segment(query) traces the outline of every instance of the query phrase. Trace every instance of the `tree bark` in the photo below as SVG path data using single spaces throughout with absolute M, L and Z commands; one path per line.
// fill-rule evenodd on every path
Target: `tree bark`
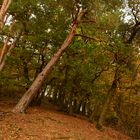
M 24 113 L 27 108 L 32 100 L 33 100 L 34 96 L 36 96 L 36 95 L 42 86 L 44 82 L 47 78 L 49 74 L 52 70 L 55 65 L 66 49 L 71 43 L 75 35 L 75 31 L 79 22 L 85 13 L 85 11 L 81 11 L 78 15 L 74 22 L 73 23 L 72 27 L 69 33 L 64 42 L 60 48 L 54 55 L 43 70 L 42 71 L 37 77 L 31 86 L 23 96 L 18 103 L 14 108 L 12 111 L 12 112 L 17 113 Z
M 98 129 L 102 129 L 103 123 L 104 123 L 107 111 L 112 100 L 112 99 L 114 96 L 116 92 L 117 87 L 118 75 L 118 68 L 115 72 L 114 79 L 111 86 L 110 91 L 109 89 L 108 94 L 106 100 L 104 104 L 103 109 L 100 115 L 99 120 L 96 126 Z
M 5 54 L 7 54 L 9 48 L 8 41 L 9 41 L 8 36 L 4 42 L 4 44 L 0 54 L 0 65 L 2 64 L 5 56 Z M 1 67 L 2 66 L 0 66 L 0 67 Z
M 4 18 L 9 7 L 12 1 L 13 0 L 3 0 L 3 1 L 0 11 L 0 28 L 2 29 L 4 25 Z
M 14 40 L 13 44 L 9 45 L 8 44 L 9 40 L 8 36 L 6 39 L 3 46 L 2 50 L 0 54 L 0 73 L 2 71 L 5 65 L 5 63 L 7 56 L 9 56 L 11 51 L 16 45 L 16 44 L 21 36 L 22 33 L 19 33 L 18 35 Z

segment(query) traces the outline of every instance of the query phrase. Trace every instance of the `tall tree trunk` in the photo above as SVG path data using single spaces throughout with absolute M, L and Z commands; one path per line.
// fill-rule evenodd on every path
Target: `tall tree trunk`
M 8 45 L 9 40 L 8 36 L 6 39 L 3 46 L 2 50 L 0 54 L 0 73 L 2 71 L 5 65 L 5 63 L 7 56 L 9 56 L 11 52 L 11 51 L 16 45 L 16 44 L 21 36 L 22 32 L 20 32 L 17 36 L 17 38 L 16 36 L 12 44 L 10 45 Z
M 64 42 L 60 48 L 54 55 L 43 70 L 42 71 L 37 77 L 31 86 L 23 96 L 18 103 L 14 108 L 12 111 L 12 112 L 17 113 L 21 113 L 25 112 L 25 111 L 32 100 L 36 95 L 42 86 L 44 82 L 47 78 L 49 74 L 52 70 L 55 65 L 66 49 L 71 43 L 75 35 L 75 31 L 77 27 L 78 23 L 81 19 L 82 17 L 85 13 L 85 11 L 81 11 L 78 15 L 74 22 L 70 31 L 67 37 Z
M 3 67 L 3 62 L 6 54 L 7 54 L 9 47 L 8 43 L 9 39 L 8 36 L 4 42 L 4 44 L 0 54 L 0 65 L 0 69 L 3 69 L 1 67 Z
M 4 25 L 4 18 L 9 7 L 12 1 L 13 0 L 3 0 L 3 1 L 0 11 L 0 29 L 2 29 Z
M 100 115 L 99 120 L 96 126 L 98 129 L 102 129 L 103 124 L 105 120 L 107 111 L 112 100 L 112 99 L 114 96 L 116 92 L 118 79 L 118 69 L 116 69 L 113 82 L 112 83 L 110 90 L 108 92 L 108 96 L 107 94 L 106 100 L 104 104 L 103 109 Z

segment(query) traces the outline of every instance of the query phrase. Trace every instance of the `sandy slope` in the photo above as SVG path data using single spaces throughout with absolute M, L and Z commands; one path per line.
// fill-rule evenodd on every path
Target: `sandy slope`
M 132 140 L 132 139 L 110 128 L 106 128 L 104 132 L 98 131 L 95 127 L 95 125 L 88 122 L 87 120 L 76 117 L 66 115 L 57 111 L 53 109 L 41 108 L 37 107 L 33 107 L 29 109 L 27 114 L 19 114 L 17 115 L 9 113 L 3 113 L 3 112 L 11 110 L 11 108 L 15 105 L 11 103 L 8 103 L 0 102 L 0 140 Z

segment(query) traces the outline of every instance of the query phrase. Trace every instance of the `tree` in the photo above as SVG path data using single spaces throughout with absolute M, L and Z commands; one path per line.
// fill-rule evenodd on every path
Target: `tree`
M 121 66 L 122 67 L 127 64 L 130 65 L 131 60 L 130 60 L 124 56 L 126 54 L 120 54 L 122 55 L 118 54 L 121 53 L 122 52 L 119 52 L 119 49 L 118 51 L 119 53 L 116 53 L 115 52 L 116 66 L 121 68 L 118 69 L 118 67 L 115 71 L 115 74 L 114 79 L 112 83 L 111 87 L 108 92 L 108 94 L 106 98 L 106 100 L 104 104 L 104 106 L 100 115 L 99 120 L 97 124 L 97 128 L 102 128 L 103 124 L 104 123 L 107 112 L 108 108 L 109 110 L 109 105 L 111 104 L 111 100 L 112 100 L 116 93 L 117 87 L 117 83 L 119 82 L 120 78 L 120 76 L 119 76 L 122 71 L 122 70 Z M 124 45 L 124 52 L 129 48 L 131 48 L 131 46 L 135 38 L 136 36 L 137 38 L 137 33 L 139 32 L 140 28 L 139 15 L 138 17 L 139 10 L 138 5 L 139 5 L 137 1 L 131 1 L 131 2 L 129 1 L 128 3 L 130 7 L 129 7 L 132 13 L 131 13 L 134 19 L 134 21 L 133 22 L 132 20 L 133 26 L 129 32 L 130 32 L 129 37 L 128 35 L 124 37 L 121 36 L 120 35 L 121 39 L 122 44 L 119 44 L 123 47 Z M 132 50 L 133 49 L 130 49 L 131 51 L 127 52 L 127 56 L 129 53 L 131 56 Z M 117 43 L 114 44 L 117 45 Z M 128 34 L 127 31 L 126 33 Z M 124 62 L 126 63 L 123 63 Z
M 135 116 L 131 114 L 137 114 L 135 102 L 139 105 L 137 101 L 139 92 L 139 67 L 136 74 L 133 73 L 139 63 L 139 15 L 138 13 L 139 9 L 137 5 L 138 0 L 132 1 L 125 1 L 125 3 L 121 0 L 116 1 L 110 0 L 90 0 L 86 1 L 76 0 L 69 1 L 69 0 L 26 0 L 22 1 L 13 1 L 7 14 L 12 16 L 9 23 L 5 25 L 0 37 L 0 47 L 3 48 L 3 42 L 5 42 L 4 51 L 2 51 L 0 59 L 5 63 L 6 61 L 5 69 L 1 71 L 0 80 L 0 93 L 6 97 L 7 93 L 15 98 L 21 98 L 21 100 L 13 110 L 13 112 L 24 112 L 29 105 L 36 105 L 36 102 L 50 102 L 58 106 L 60 110 L 65 111 L 70 114 L 79 114 L 88 117 L 91 122 L 97 121 L 97 127 L 101 127 L 105 124 L 117 125 L 119 120 L 123 121 L 123 126 L 127 126 L 132 129 L 136 129 L 137 125 L 134 121 L 130 119 L 132 115 L 133 118 L 139 118 L 139 114 Z M 86 13 L 80 21 L 77 26 L 73 34 L 71 30 L 75 24 L 75 21 L 72 26 L 72 22 L 76 20 L 77 14 L 82 9 L 87 9 Z M 127 14 L 130 14 L 130 20 L 122 18 L 127 13 L 122 11 L 126 3 L 130 7 Z M 133 75 L 137 75 L 135 79 L 138 80 L 131 80 Z M 129 92 L 131 92 L 131 96 L 129 101 Z M 128 109 L 129 104 L 132 108 Z M 129 115 L 130 110 L 133 112 Z M 60 48 L 65 46 L 65 49 Z M 57 52 L 54 56 L 54 52 Z
M 7 12 L 12 1 L 13 0 L 3 0 L 3 2 L 1 6 L 0 13 L 0 30 L 3 30 L 3 28 L 6 23 L 9 16 L 8 14 L 7 16 Z M 0 73 L 2 71 L 5 61 L 5 54 L 7 54 L 9 47 L 8 42 L 8 38 L 7 38 L 4 43 L 3 47 L 0 54 Z
M 85 13 L 85 11 L 81 11 L 78 15 L 76 19 L 75 19 L 73 23 L 70 31 L 66 39 L 60 48 L 54 55 L 47 65 L 43 70 L 37 77 L 31 86 L 21 99 L 18 104 L 17 104 L 13 110 L 14 113 L 21 113 L 25 112 L 26 109 L 32 100 L 38 92 L 42 85 L 43 85 L 44 81 L 47 77 L 49 73 L 50 73 L 52 69 L 59 59 L 64 52 L 67 47 L 69 46 L 72 41 L 73 38 L 75 34 L 75 30 L 76 30 L 78 24 Z
M 0 11 L 0 28 L 2 29 L 4 26 L 6 22 L 5 17 L 7 13 L 9 7 L 12 1 L 13 0 L 3 0 L 3 1 Z M 6 19 L 7 19 L 7 18 L 6 17 Z

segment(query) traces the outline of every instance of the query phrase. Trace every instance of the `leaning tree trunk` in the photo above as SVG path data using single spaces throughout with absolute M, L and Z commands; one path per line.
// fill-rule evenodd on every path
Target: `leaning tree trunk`
M 31 86 L 23 96 L 18 103 L 14 108 L 12 111 L 12 112 L 17 113 L 24 113 L 27 108 L 28 107 L 30 103 L 36 95 L 42 86 L 44 82 L 47 78 L 49 74 L 52 70 L 55 65 L 66 49 L 71 43 L 75 35 L 75 31 L 79 22 L 84 14 L 85 14 L 85 11 L 81 11 L 78 15 L 74 22 L 73 23 L 72 27 L 67 37 L 64 42 L 60 48 L 54 55 L 43 70 L 42 71 L 37 77 Z
M 115 72 L 114 79 L 111 86 L 110 90 L 108 92 L 108 96 L 107 94 L 106 100 L 104 104 L 103 109 L 100 115 L 99 120 L 96 126 L 98 129 L 102 129 L 104 121 L 105 121 L 107 111 L 112 100 L 112 99 L 114 96 L 116 92 L 118 79 L 118 68 Z
M 8 41 L 9 41 L 8 36 L 5 41 L 2 49 L 0 55 L 0 72 L 1 72 L 4 66 L 5 55 L 7 54 L 9 48 Z
M 8 9 L 12 1 L 13 0 L 3 0 L 3 1 L 0 11 L 0 29 L 2 29 L 5 23 L 4 24 L 4 19 Z
M 6 39 L 3 46 L 2 50 L 0 54 L 0 73 L 2 71 L 5 65 L 6 59 L 9 55 L 10 56 L 11 51 L 16 45 L 21 36 L 22 32 L 20 32 L 17 36 L 17 38 L 16 36 L 12 44 L 10 45 L 8 45 L 9 40 L 8 36 Z

